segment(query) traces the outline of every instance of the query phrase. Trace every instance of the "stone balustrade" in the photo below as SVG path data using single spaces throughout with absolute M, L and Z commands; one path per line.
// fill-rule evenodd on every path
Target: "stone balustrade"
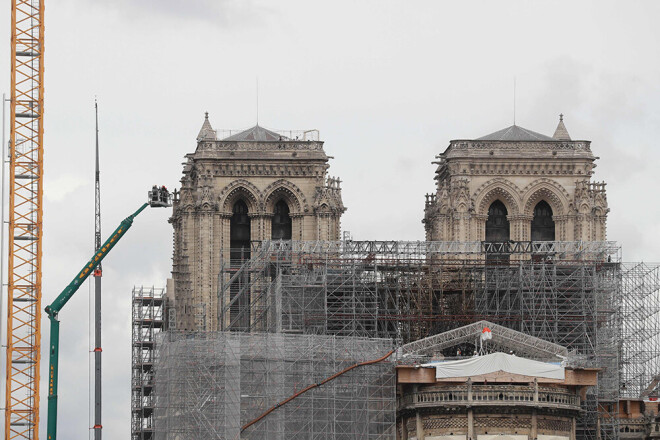
M 620 418 L 619 421 L 619 435 L 621 439 L 637 439 L 635 438 L 643 439 L 647 437 L 647 431 L 654 428 L 647 418 L 631 419 Z M 656 430 L 655 437 L 659 434 Z M 649 433 L 653 435 L 653 432 Z
M 539 389 L 537 396 L 533 387 L 525 386 L 472 386 L 471 392 L 467 386 L 454 387 L 437 390 L 428 390 L 407 394 L 400 400 L 399 409 L 407 409 L 427 407 L 450 406 L 466 406 L 470 407 L 479 406 L 525 406 L 564 409 L 579 411 L 580 407 L 580 400 L 579 396 L 557 389 Z

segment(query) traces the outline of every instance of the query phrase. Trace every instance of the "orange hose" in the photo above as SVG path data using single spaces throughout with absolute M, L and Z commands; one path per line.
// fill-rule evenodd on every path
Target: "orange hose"
M 275 410 L 310 390 L 325 384 L 350 371 L 355 368 L 369 365 L 381 362 L 391 356 L 395 352 L 392 350 L 380 358 L 355 364 L 346 368 L 343 370 L 329 377 L 318 383 L 310 385 L 286 399 L 276 404 L 259 416 L 243 426 L 241 432 L 245 431 L 249 427 L 258 422 Z

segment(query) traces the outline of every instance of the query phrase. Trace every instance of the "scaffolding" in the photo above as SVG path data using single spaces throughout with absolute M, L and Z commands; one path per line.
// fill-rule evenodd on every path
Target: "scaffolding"
M 587 355 L 595 353 L 597 343 L 595 323 L 606 321 L 610 326 L 615 290 L 620 248 L 609 242 L 510 242 L 506 243 L 400 242 L 348 242 L 266 242 L 252 250 L 253 257 L 236 269 L 224 269 L 219 276 L 219 328 L 223 330 L 258 331 L 391 338 L 401 344 L 421 339 L 485 318 Z M 497 260 L 497 264 L 488 264 L 488 256 L 506 256 L 508 260 Z
M 162 331 L 164 327 L 165 289 L 141 286 L 133 288 L 132 297 L 132 346 L 131 419 L 131 440 L 153 440 L 154 427 L 153 418 L 154 401 L 153 397 L 154 375 L 153 371 L 156 335 Z
M 637 398 L 658 397 L 658 386 L 660 379 L 660 265 L 644 263 L 623 263 L 621 270 L 621 282 L 620 286 L 621 304 L 621 362 L 620 367 L 621 396 L 627 398 Z
M 144 418 L 142 423 L 163 439 L 176 438 L 237 438 L 243 423 L 295 391 L 341 369 L 345 363 L 382 355 L 388 345 L 398 348 L 433 341 L 445 333 L 486 320 L 494 328 L 516 330 L 534 339 L 535 343 L 564 347 L 571 367 L 600 368 L 598 385 L 589 390 L 577 430 L 579 440 L 615 440 L 619 438 L 618 401 L 622 398 L 638 399 L 658 395 L 660 382 L 660 265 L 621 262 L 621 249 L 614 242 L 509 242 L 505 243 L 449 242 L 364 242 L 347 240 L 336 242 L 254 242 L 246 260 L 226 262 L 218 275 L 217 308 L 214 333 L 167 333 L 162 336 L 157 367 L 155 418 Z M 372 394 L 347 396 L 336 390 L 330 395 L 315 389 L 312 402 L 300 398 L 288 408 L 279 409 L 243 434 L 245 438 L 276 438 L 331 431 L 334 436 L 317 438 L 350 438 L 364 422 L 354 418 L 344 426 L 342 404 L 363 405 Z M 372 376 L 354 383 L 379 383 L 374 392 L 385 409 L 385 395 L 390 378 Z M 383 409 L 373 438 L 389 437 L 392 428 Z M 456 347 L 444 347 L 444 355 L 456 354 Z M 134 367 L 138 357 L 147 351 L 134 350 Z M 360 345 L 355 351 L 337 346 Z M 134 332 L 140 318 L 134 316 Z M 294 420 L 309 420 L 305 426 Z
M 568 348 L 573 366 L 600 368 L 598 385 L 591 390 L 583 405 L 583 416 L 578 427 L 578 437 L 584 439 L 618 439 L 617 401 L 622 396 L 636 396 L 657 386 L 660 346 L 658 335 L 658 271 L 655 266 L 621 264 L 621 248 L 614 242 L 366 242 L 346 240 L 334 242 L 257 242 L 251 252 L 252 258 L 219 274 L 218 308 L 219 328 L 230 331 L 265 332 L 391 339 L 399 346 L 483 320 Z
M 159 440 L 180 439 L 213 439 L 234 440 L 239 438 L 262 439 L 372 439 L 393 438 L 395 432 L 396 384 L 393 362 L 389 360 L 357 368 L 276 408 L 271 414 L 241 432 L 243 426 L 288 397 L 310 385 L 315 384 L 356 363 L 380 358 L 392 349 L 391 340 L 313 335 L 295 335 L 264 333 L 200 332 L 170 332 L 159 335 L 155 370 L 155 438 Z

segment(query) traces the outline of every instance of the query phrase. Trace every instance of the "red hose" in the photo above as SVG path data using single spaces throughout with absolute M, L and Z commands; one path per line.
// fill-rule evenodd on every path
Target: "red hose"
M 243 426 L 241 429 L 242 432 L 265 417 L 278 408 L 279 408 L 301 395 L 312 389 L 325 384 L 350 371 L 355 368 L 369 365 L 381 362 L 385 360 L 395 352 L 392 350 L 380 358 L 355 364 L 346 368 L 343 370 L 329 377 L 318 383 L 310 385 L 286 399 L 276 404 L 259 416 Z

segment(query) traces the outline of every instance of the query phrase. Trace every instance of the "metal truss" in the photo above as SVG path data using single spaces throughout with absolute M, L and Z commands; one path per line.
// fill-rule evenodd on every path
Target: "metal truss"
M 39 402 L 41 319 L 41 288 L 43 170 L 44 46 L 44 0 L 12 0 L 11 5 L 11 88 L 10 123 L 9 212 L 8 304 L 5 422 L 5 439 L 37 439 L 39 427 Z
M 498 348 L 502 351 L 514 350 L 517 354 L 531 359 L 556 361 L 567 359 L 569 354 L 565 347 L 511 329 L 488 321 L 483 320 L 403 345 L 396 350 L 396 359 L 405 362 L 405 358 L 412 355 L 429 355 L 435 353 L 441 353 L 444 349 L 457 346 L 465 342 L 472 342 L 481 337 L 483 329 L 487 327 L 491 330 L 492 338 L 487 342 L 488 346 Z
M 269 252 L 284 252 L 307 253 L 311 254 L 326 253 L 337 254 L 345 256 L 356 256 L 380 255 L 391 256 L 396 255 L 400 258 L 408 257 L 412 259 L 425 258 L 434 255 L 502 255 L 523 254 L 554 257 L 559 260 L 589 260 L 607 262 L 619 262 L 621 258 L 621 249 L 617 242 L 609 241 L 588 242 L 584 241 L 570 242 L 548 241 L 533 241 L 518 242 L 514 241 L 500 242 L 436 242 L 416 241 L 412 242 L 398 241 L 361 241 L 345 240 L 343 241 L 267 241 L 253 243 L 256 249 L 265 249 Z

